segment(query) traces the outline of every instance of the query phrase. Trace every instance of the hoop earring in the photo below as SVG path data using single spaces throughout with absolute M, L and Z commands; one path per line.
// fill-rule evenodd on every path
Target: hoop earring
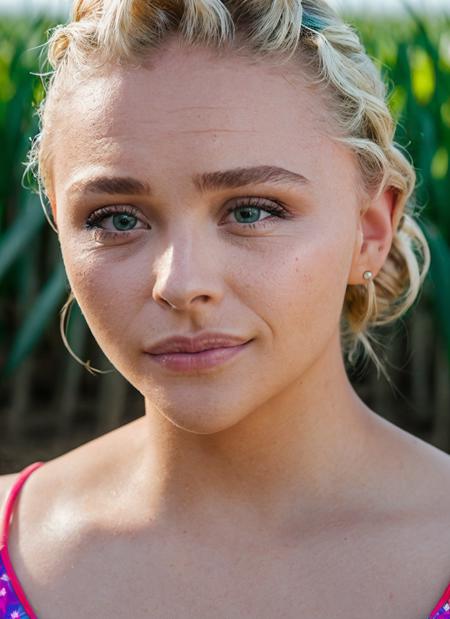
M 70 319 L 71 304 L 75 299 L 72 291 L 71 290 L 69 296 L 60 312 L 61 316 L 60 321 L 60 330 L 64 345 L 71 355 L 75 360 L 86 368 L 90 373 L 94 375 L 96 373 L 102 374 L 106 374 L 114 372 L 114 370 L 110 370 L 104 371 L 94 368 L 90 364 L 90 360 L 83 362 L 72 350 L 69 345 L 65 331 L 65 321 L 67 313 L 69 313 L 68 320 Z

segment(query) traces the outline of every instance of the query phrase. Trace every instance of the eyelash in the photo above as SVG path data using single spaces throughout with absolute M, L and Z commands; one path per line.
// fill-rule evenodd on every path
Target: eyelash
M 95 230 L 96 238 L 100 239 L 107 238 L 115 238 L 119 237 L 123 238 L 134 232 L 134 229 L 122 231 L 108 231 L 98 226 L 106 217 L 116 214 L 127 214 L 132 216 L 138 218 L 139 210 L 131 206 L 119 206 L 104 207 L 90 215 L 86 221 L 85 226 L 87 230 Z M 227 210 L 226 216 L 237 210 L 247 207 L 254 207 L 273 215 L 257 222 L 248 223 L 234 222 L 246 228 L 255 229 L 268 220 L 273 220 L 273 217 L 278 218 L 284 219 L 288 218 L 288 211 L 280 204 L 272 201 L 268 202 L 260 198 L 243 198 L 236 204 Z

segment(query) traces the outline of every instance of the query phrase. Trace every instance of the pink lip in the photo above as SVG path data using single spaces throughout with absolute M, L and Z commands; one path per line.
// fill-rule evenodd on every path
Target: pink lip
M 194 336 L 188 336 L 178 335 L 169 337 L 161 340 L 150 347 L 145 349 L 145 352 L 152 354 L 181 353 L 195 353 L 215 348 L 231 347 L 245 343 L 249 340 L 240 336 L 212 331 L 206 331 Z
M 239 345 L 215 348 L 193 353 L 186 353 L 182 352 L 174 353 L 148 354 L 151 359 L 165 368 L 177 371 L 187 371 L 207 369 L 221 364 L 234 357 L 246 348 L 250 342 L 246 342 Z

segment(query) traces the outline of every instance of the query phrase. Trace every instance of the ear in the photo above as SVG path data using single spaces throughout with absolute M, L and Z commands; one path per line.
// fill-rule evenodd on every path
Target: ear
M 381 269 L 389 253 L 397 226 L 400 214 L 396 208 L 397 194 L 395 188 L 389 187 L 377 199 L 369 201 L 369 207 L 363 212 L 359 213 L 357 234 L 352 262 L 348 280 L 348 284 L 366 284 L 367 282 L 363 277 L 363 273 L 368 270 L 373 273 L 373 280 Z

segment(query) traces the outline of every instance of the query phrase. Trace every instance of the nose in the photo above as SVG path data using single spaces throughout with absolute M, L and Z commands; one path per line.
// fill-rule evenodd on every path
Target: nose
M 223 295 L 218 268 L 221 264 L 216 260 L 212 259 L 213 253 L 211 243 L 206 240 L 204 234 L 202 240 L 199 234 L 185 229 L 172 238 L 169 244 L 157 262 L 155 268 L 155 281 L 153 289 L 153 299 L 159 304 L 168 309 L 175 309 L 183 311 L 197 310 L 209 305 L 218 303 Z

